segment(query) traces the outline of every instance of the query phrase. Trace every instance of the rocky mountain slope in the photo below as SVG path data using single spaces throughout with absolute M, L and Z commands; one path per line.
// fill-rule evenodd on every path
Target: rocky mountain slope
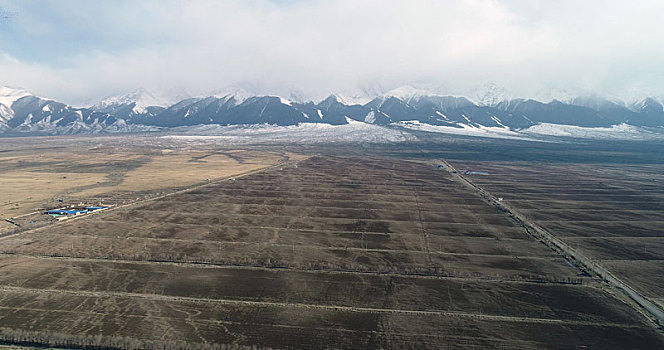
M 477 104 L 463 97 L 420 94 L 394 96 L 390 95 L 380 96 L 362 104 L 351 102 L 337 95 L 331 95 L 322 101 L 296 102 L 277 96 L 255 96 L 240 92 L 186 99 L 170 105 L 143 90 L 117 97 L 107 98 L 88 108 L 78 108 L 56 101 L 35 96 L 23 90 L 3 87 L 0 91 L 0 134 L 60 134 L 151 131 L 199 125 L 259 125 L 266 124 L 282 126 L 313 124 L 343 125 L 353 121 L 382 126 L 424 125 L 462 129 L 498 128 L 510 131 L 518 131 L 541 125 L 557 125 L 590 128 L 607 128 L 619 125 L 652 128 L 664 128 L 664 108 L 661 102 L 650 97 L 629 105 L 622 102 L 611 101 L 595 96 L 581 97 L 565 102 L 555 100 L 548 103 L 523 99 L 505 100 L 488 104 Z

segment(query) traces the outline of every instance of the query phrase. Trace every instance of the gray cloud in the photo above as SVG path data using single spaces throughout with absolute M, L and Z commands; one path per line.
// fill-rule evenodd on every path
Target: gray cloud
M 0 26 L 0 39 L 8 43 L 0 52 L 0 84 L 20 86 L 39 94 L 78 104 L 85 104 L 104 96 L 144 87 L 159 93 L 182 90 L 197 94 L 230 86 L 245 86 L 256 92 L 286 95 L 296 91 L 308 98 L 319 98 L 330 92 L 384 91 L 403 85 L 430 88 L 442 93 L 470 94 L 479 86 L 491 83 L 501 86 L 513 96 L 548 98 L 563 94 L 598 93 L 613 97 L 631 98 L 640 95 L 664 95 L 664 31 L 660 30 L 659 17 L 664 10 L 664 1 L 525 1 L 469 0 L 459 1 L 413 0 L 255 1 L 170 1 L 114 2 L 60 1 L 47 4 L 15 1 L 0 2 L 0 6 L 18 14 L 17 18 Z

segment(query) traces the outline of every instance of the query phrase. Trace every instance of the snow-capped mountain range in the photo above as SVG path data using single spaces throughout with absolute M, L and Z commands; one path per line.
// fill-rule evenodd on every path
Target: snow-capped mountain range
M 568 131 L 577 128 L 593 128 L 597 131 L 620 126 L 625 130 L 626 126 L 664 133 L 664 109 L 662 101 L 649 97 L 632 104 L 609 100 L 596 96 L 577 97 L 565 102 L 554 100 L 547 103 L 526 99 L 499 100 L 493 97 L 477 104 L 464 97 L 434 95 L 418 89 L 398 89 L 381 96 L 371 98 L 349 97 L 334 94 L 320 101 L 294 101 L 278 96 L 254 95 L 240 89 L 222 90 L 203 97 L 187 98 L 171 105 L 143 89 L 125 95 L 107 98 L 88 108 L 77 108 L 63 103 L 33 95 L 24 90 L 0 87 L 0 134 L 10 135 L 23 134 L 59 134 L 154 131 L 205 125 L 265 125 L 290 126 L 308 124 L 346 125 L 353 121 L 390 128 L 406 128 L 427 131 L 457 133 L 493 130 L 500 134 L 521 133 L 549 130 L 558 126 Z

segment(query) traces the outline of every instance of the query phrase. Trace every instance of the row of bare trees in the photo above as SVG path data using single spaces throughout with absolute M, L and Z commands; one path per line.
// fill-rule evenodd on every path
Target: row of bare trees
M 235 344 L 193 343 L 189 343 L 182 341 L 170 341 L 142 340 L 124 336 L 80 334 L 70 334 L 46 331 L 38 331 L 4 328 L 0 328 L 0 344 L 26 346 L 40 348 L 62 347 L 72 349 L 84 349 L 88 350 L 107 349 L 133 349 L 160 350 L 256 350 L 257 346 L 247 346 Z
M 466 271 L 449 266 L 404 266 L 400 264 L 391 265 L 385 261 L 354 261 L 350 259 L 339 259 L 334 261 L 314 260 L 296 261 L 289 259 L 280 259 L 275 257 L 255 256 L 218 256 L 189 255 L 183 252 L 170 251 L 156 252 L 144 251 L 124 252 L 120 250 L 109 250 L 100 254 L 96 252 L 91 256 L 82 251 L 74 252 L 65 250 L 41 255 L 42 256 L 84 258 L 154 262 L 155 263 L 185 263 L 230 266 L 241 266 L 290 269 L 299 270 L 319 270 L 348 272 L 396 274 L 483 279 L 504 280 L 514 280 L 528 282 L 568 284 L 582 284 L 585 279 L 571 277 L 551 275 L 530 275 L 508 274 Z M 22 253 L 21 248 L 4 250 L 4 254 Z

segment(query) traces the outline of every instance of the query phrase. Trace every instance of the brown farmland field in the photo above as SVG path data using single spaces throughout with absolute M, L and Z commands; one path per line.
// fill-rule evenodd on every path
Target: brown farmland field
M 534 238 L 512 218 L 451 178 L 451 174 L 428 162 L 383 158 L 323 156 L 297 157 L 291 155 L 278 166 L 231 180 L 217 181 L 165 196 L 0 238 L 0 338 L 17 345 L 31 341 L 42 346 L 102 346 L 122 348 L 210 348 L 239 347 L 294 348 L 534 348 L 654 348 L 664 346 L 664 340 L 650 322 L 613 290 Z M 185 185 L 164 180 L 170 186 Z
M 458 162 L 454 165 L 459 169 L 471 169 L 490 173 L 485 176 L 468 176 L 470 180 L 497 197 L 503 197 L 505 202 L 588 258 L 607 269 L 625 283 L 660 305 L 664 296 L 663 264 L 664 260 L 664 174 L 664 167 L 658 164 L 629 165 L 599 164 L 571 164 L 549 165 L 526 163 L 477 162 Z

